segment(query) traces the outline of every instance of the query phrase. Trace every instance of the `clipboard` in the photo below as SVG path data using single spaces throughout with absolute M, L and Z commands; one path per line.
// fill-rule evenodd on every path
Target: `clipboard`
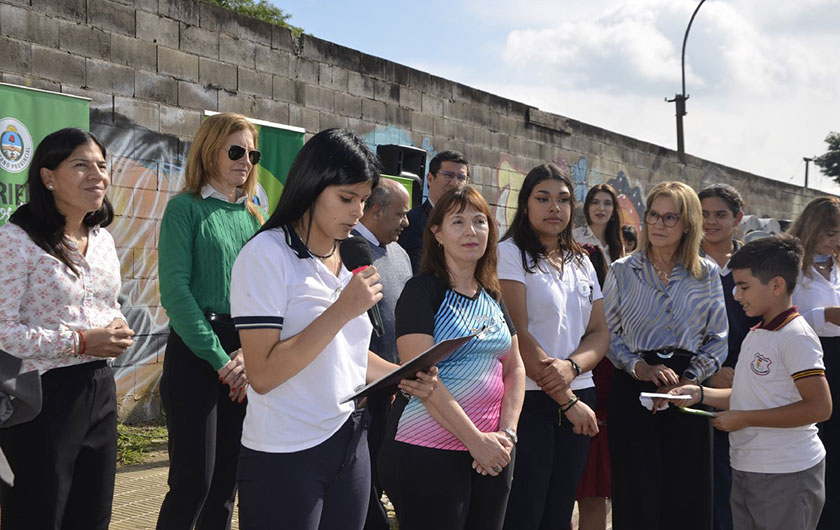
M 471 334 L 458 338 L 445 340 L 436 344 L 415 358 L 377 380 L 363 387 L 351 396 L 340 402 L 342 404 L 355 399 L 375 394 L 384 394 L 389 395 L 395 393 L 401 379 L 414 379 L 417 371 L 425 371 L 446 358 L 459 348 L 484 331 L 483 328 Z

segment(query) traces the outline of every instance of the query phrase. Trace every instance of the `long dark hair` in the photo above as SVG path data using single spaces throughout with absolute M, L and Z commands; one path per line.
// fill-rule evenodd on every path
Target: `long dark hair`
M 582 262 L 584 252 L 572 236 L 574 211 L 575 206 L 574 197 L 574 186 L 569 176 L 563 173 L 561 169 L 554 163 L 547 163 L 534 167 L 526 176 L 518 197 L 516 213 L 512 222 L 502 239 L 512 238 L 520 250 L 524 270 L 532 274 L 540 258 L 547 258 L 547 251 L 529 221 L 527 211 L 528 200 L 536 186 L 542 181 L 551 179 L 563 182 L 568 187 L 571 215 L 567 226 L 558 237 L 559 248 L 563 251 L 563 264 L 572 259 Z M 529 259 L 528 255 L 533 259 L 533 266 Z
M 381 169 L 378 159 L 370 150 L 356 133 L 348 129 L 334 128 L 322 131 L 313 136 L 303 147 L 297 155 L 289 171 L 285 187 L 274 212 L 257 233 L 279 227 L 294 226 L 301 221 L 308 211 L 310 225 L 307 229 L 307 236 L 311 228 L 312 216 L 317 198 L 327 186 L 354 184 L 362 182 L 371 182 L 372 188 L 378 185 Z
M 35 243 L 46 252 L 61 261 L 78 276 L 79 272 L 71 256 L 71 250 L 64 236 L 66 217 L 57 210 L 54 195 L 45 186 L 41 176 L 41 168 L 54 170 L 80 146 L 92 142 L 100 149 L 103 157 L 107 159 L 106 149 L 96 136 L 89 132 L 78 128 L 65 128 L 49 134 L 40 142 L 35 151 L 28 172 L 28 184 L 29 202 L 19 207 L 10 218 L 10 222 L 22 228 Z M 106 195 L 100 208 L 85 215 L 82 223 L 88 227 L 98 226 L 106 227 L 113 221 L 114 211 Z
M 615 261 L 621 258 L 624 254 L 624 243 L 622 234 L 618 200 L 615 190 L 610 184 L 599 184 L 591 187 L 585 198 L 583 209 L 585 218 L 588 225 L 592 225 L 592 222 L 589 211 L 591 203 L 594 199 L 596 194 L 600 192 L 609 194 L 613 203 L 613 210 L 606 227 L 605 234 L 610 255 L 610 260 Z
M 462 213 L 468 206 L 485 215 L 488 223 L 488 235 L 487 246 L 483 255 L 477 262 L 474 276 L 478 283 L 498 301 L 500 297 L 501 290 L 497 274 L 497 251 L 498 229 L 486 201 L 478 191 L 471 187 L 466 187 L 460 190 L 453 189 L 444 194 L 435 205 L 429 216 L 423 235 L 423 250 L 420 270 L 434 275 L 442 281 L 449 289 L 452 285 L 451 278 L 445 259 L 444 250 L 435 237 L 433 230 L 442 225 L 446 216 L 451 213 Z

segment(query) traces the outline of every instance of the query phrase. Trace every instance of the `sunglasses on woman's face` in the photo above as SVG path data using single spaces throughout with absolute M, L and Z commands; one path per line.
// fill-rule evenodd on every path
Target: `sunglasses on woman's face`
M 228 150 L 228 156 L 230 160 L 235 161 L 241 159 L 245 155 L 246 151 L 244 147 L 237 145 L 232 145 Z M 248 157 L 252 165 L 257 165 L 261 159 L 261 155 L 260 151 L 256 150 L 249 150 L 248 153 Z

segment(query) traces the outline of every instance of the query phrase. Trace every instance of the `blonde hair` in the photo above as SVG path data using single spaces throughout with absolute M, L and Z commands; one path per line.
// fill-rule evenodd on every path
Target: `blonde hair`
M 650 191 L 646 199 L 646 212 L 650 210 L 652 204 L 656 198 L 663 197 L 670 198 L 674 202 L 683 221 L 686 231 L 682 236 L 677 251 L 677 256 L 682 265 L 699 281 L 706 275 L 700 255 L 700 247 L 703 233 L 702 228 L 702 209 L 700 201 L 693 189 L 681 182 L 667 181 L 658 184 Z M 644 218 L 638 248 L 643 249 L 646 253 L 650 250 L 649 231 L 649 226 Z
M 819 197 L 809 202 L 788 231 L 790 235 L 797 237 L 800 241 L 804 250 L 804 255 L 802 261 L 802 271 L 806 276 L 811 277 L 812 266 L 814 262 L 814 256 L 816 252 L 816 246 L 820 238 L 825 232 L 840 227 L 840 200 L 836 197 Z M 835 258 L 839 257 L 835 251 Z
M 218 150 L 222 148 L 227 138 L 232 134 L 245 130 L 249 131 L 253 135 L 254 144 L 258 146 L 258 132 L 254 125 L 243 116 L 235 113 L 219 113 L 211 116 L 204 120 L 196 134 L 189 152 L 186 166 L 184 192 L 198 195 L 202 187 L 209 183 L 211 178 L 218 177 L 217 158 Z M 253 200 L 257 187 L 257 166 L 253 166 L 241 188 L 247 197 L 246 206 L 250 214 L 262 224 L 265 220 L 262 211 L 254 204 Z

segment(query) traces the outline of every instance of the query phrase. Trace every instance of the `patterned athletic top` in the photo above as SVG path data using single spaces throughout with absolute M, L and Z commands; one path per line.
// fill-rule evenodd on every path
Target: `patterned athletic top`
M 467 335 L 486 325 L 486 331 L 463 346 L 438 364 L 440 379 L 478 429 L 483 432 L 493 432 L 497 430 L 504 390 L 502 360 L 510 348 L 512 335 L 516 333 L 511 320 L 503 303 L 495 301 L 489 293 L 481 289 L 471 298 L 447 288 L 441 281 L 431 274 L 424 273 L 414 277 L 408 281 L 397 303 L 395 312 L 397 337 L 415 333 L 433 335 L 435 343 Z M 432 418 L 419 399 L 411 396 L 400 417 L 395 439 L 400 442 L 439 449 L 466 451 L 464 444 Z

